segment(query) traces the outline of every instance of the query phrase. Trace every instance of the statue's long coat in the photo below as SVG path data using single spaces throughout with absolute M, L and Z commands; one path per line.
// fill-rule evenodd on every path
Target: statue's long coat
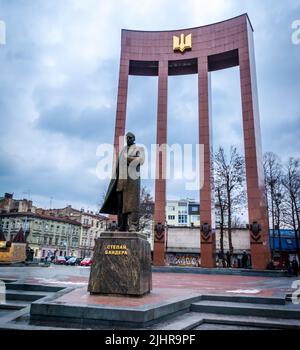
M 113 177 L 110 182 L 104 202 L 100 211 L 100 213 L 112 214 L 115 215 L 119 214 L 118 210 L 117 195 L 117 190 L 123 192 L 123 205 L 121 209 L 121 213 L 138 212 L 140 203 L 140 166 L 144 161 L 144 149 L 134 144 L 129 147 L 125 146 L 122 150 L 116 165 Z M 127 165 L 127 157 L 136 157 L 129 168 Z M 129 169 L 134 169 L 134 179 L 131 175 Z

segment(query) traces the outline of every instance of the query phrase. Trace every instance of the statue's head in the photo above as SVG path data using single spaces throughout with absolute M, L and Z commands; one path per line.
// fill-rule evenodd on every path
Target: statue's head
M 130 146 L 134 144 L 135 140 L 135 135 L 133 133 L 129 132 L 126 134 L 126 141 L 128 146 Z

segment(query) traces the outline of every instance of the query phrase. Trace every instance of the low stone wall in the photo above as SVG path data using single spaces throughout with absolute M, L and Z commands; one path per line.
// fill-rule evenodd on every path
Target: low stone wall
M 2 249 L 0 251 L 0 264 L 18 263 L 23 262 L 26 260 L 26 244 L 22 243 L 12 243 L 10 248 Z

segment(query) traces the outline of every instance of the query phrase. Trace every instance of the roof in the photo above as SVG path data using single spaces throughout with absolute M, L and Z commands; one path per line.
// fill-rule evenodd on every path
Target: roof
M 197 27 L 182 28 L 169 30 L 160 30 L 154 31 L 138 30 L 126 29 L 122 29 L 122 31 L 133 32 L 143 32 L 147 33 L 156 32 L 171 32 L 177 30 L 175 31 L 190 30 L 205 27 L 215 25 L 232 20 L 233 20 L 240 17 L 246 17 L 251 27 L 252 31 L 254 31 L 252 24 L 248 15 L 248 13 L 244 13 L 242 14 L 237 16 L 221 21 Z
M 106 219 L 109 219 L 105 216 L 100 214 L 89 212 L 82 210 L 77 209 L 72 207 L 73 206 L 67 206 L 63 208 L 43 209 L 40 210 L 43 210 L 45 212 L 49 212 L 54 211 L 52 212 L 57 212 L 69 209 L 72 213 L 77 213 L 80 215 L 84 215 L 94 217 L 98 219 L 108 220 Z M 38 209 L 40 209 L 39 207 Z
M 33 213 L 29 212 L 22 212 L 20 213 L 4 213 L 0 214 L 0 218 L 3 217 L 22 217 L 26 216 L 28 217 L 37 218 L 54 221 L 67 223 L 79 226 L 81 226 L 81 223 L 77 221 L 71 219 L 67 217 L 59 217 L 50 215 Z
M 16 236 L 14 237 L 13 242 L 16 243 L 26 243 L 26 241 L 23 229 L 21 227 L 20 229 Z

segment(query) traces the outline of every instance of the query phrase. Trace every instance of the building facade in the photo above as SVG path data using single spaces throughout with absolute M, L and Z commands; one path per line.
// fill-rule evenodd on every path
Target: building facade
M 61 256 L 71 255 L 78 256 L 79 252 L 81 224 L 66 217 L 58 217 L 42 214 L 27 212 L 5 213 L 0 214 L 0 224 L 3 232 L 7 240 L 13 241 L 13 240 L 21 228 L 24 230 L 27 241 L 29 244 L 30 248 L 34 250 L 34 258 L 39 259 L 54 255 Z
M 100 236 L 101 232 L 107 230 L 109 218 L 91 211 L 86 211 L 83 209 L 79 210 L 74 208 L 69 204 L 66 208 L 52 209 L 37 209 L 37 212 L 44 214 L 51 215 L 58 217 L 66 217 L 72 220 L 77 221 L 80 225 L 80 236 L 78 254 L 77 256 L 81 258 L 88 257 L 92 257 L 95 241 Z
M 201 266 L 201 241 L 199 231 L 196 227 L 189 226 L 191 227 L 168 227 L 166 234 L 166 263 L 169 265 L 194 266 Z M 244 250 L 250 255 L 250 241 L 248 231 L 249 230 L 240 228 L 232 230 L 232 241 L 234 249 L 232 260 L 232 266 L 239 267 L 238 263 L 241 258 Z M 216 228 L 216 249 L 217 253 L 220 252 L 220 230 Z M 229 245 L 228 234 L 225 230 L 223 238 L 225 252 L 229 251 Z
M 177 226 L 186 227 L 200 227 L 200 205 L 192 199 L 183 199 L 179 200 L 167 200 L 166 207 L 166 222 L 168 226 L 172 226 L 179 227 Z
M 106 230 L 108 225 L 108 217 L 89 211 L 74 209 L 70 204 L 64 208 L 54 209 L 49 209 L 37 208 L 32 205 L 32 201 L 25 199 L 14 199 L 12 194 L 6 193 L 0 199 L 0 224 L 7 240 L 13 240 L 20 228 L 23 228 L 28 242 L 30 246 L 34 251 L 34 258 L 39 259 L 52 255 L 72 255 L 83 258 L 92 256 L 94 247 L 95 239 L 99 237 L 101 232 Z

